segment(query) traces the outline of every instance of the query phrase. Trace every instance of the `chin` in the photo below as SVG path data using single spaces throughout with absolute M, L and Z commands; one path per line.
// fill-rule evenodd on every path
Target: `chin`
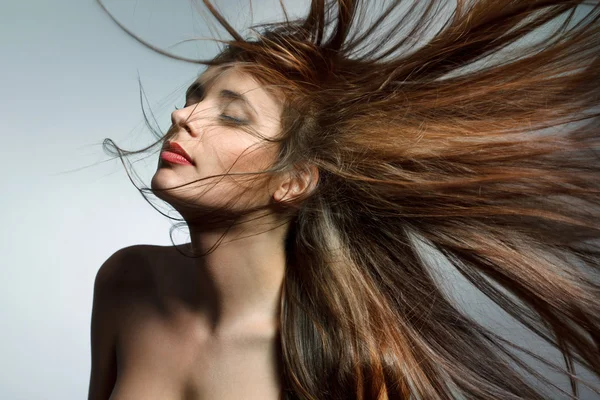
M 155 192 L 156 188 L 162 190 L 171 188 L 175 186 L 179 186 L 181 183 L 171 177 L 167 176 L 171 174 L 165 174 L 165 168 L 159 168 L 155 173 L 151 180 L 150 187 L 155 195 L 160 198 L 164 199 L 171 196 L 168 191 L 163 191 Z

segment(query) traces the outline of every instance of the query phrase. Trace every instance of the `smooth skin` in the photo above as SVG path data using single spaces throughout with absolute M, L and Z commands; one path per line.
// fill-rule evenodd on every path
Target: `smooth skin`
M 232 228 L 189 223 L 187 217 L 192 213 L 176 200 L 193 202 L 208 210 L 220 207 L 234 199 L 238 209 L 255 205 L 285 201 L 313 189 L 319 177 L 314 166 L 296 177 L 285 173 L 260 185 L 242 175 L 208 180 L 167 192 L 155 192 L 159 197 L 172 204 L 188 223 L 191 241 L 186 250 L 208 251 L 223 234 L 224 239 L 215 251 L 202 258 L 187 258 L 171 246 L 138 245 L 119 250 L 102 265 L 96 277 L 91 326 L 92 365 L 88 400 L 116 400 L 277 399 L 281 390 L 278 342 L 280 294 L 285 270 L 284 240 L 290 225 L 274 214 L 253 222 L 251 216 Z M 168 188 L 223 173 L 260 171 L 267 168 L 277 154 L 276 145 L 254 146 L 262 140 L 232 125 L 230 121 L 239 120 L 267 137 L 275 137 L 280 131 L 281 100 L 236 66 L 227 69 L 209 68 L 197 79 L 207 88 L 202 95 L 193 92 L 187 97 L 185 107 L 172 113 L 173 136 L 170 140 L 179 143 L 193 159 L 194 166 L 161 162 L 152 180 L 152 189 Z M 231 92 L 243 94 L 247 100 L 232 99 Z

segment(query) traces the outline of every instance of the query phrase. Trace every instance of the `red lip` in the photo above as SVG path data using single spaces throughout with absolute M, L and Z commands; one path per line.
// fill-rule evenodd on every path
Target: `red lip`
M 194 164 L 191 158 L 187 153 L 178 143 L 174 142 L 167 142 L 167 146 L 165 146 L 164 150 L 181 155 L 183 157 L 190 163 L 194 166 Z

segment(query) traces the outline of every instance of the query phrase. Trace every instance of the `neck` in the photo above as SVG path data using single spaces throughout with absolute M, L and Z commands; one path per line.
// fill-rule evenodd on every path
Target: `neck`
M 253 329 L 271 330 L 277 326 L 279 318 L 280 295 L 285 272 L 285 236 L 288 224 L 273 229 L 265 228 L 252 230 L 243 226 L 238 226 L 222 231 L 205 231 L 198 227 L 190 226 L 191 250 L 202 255 L 215 246 L 211 253 L 193 260 L 196 269 L 197 283 L 208 325 L 213 333 Z

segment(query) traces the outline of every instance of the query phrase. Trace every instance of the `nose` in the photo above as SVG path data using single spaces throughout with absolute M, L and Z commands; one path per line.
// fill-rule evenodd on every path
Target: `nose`
M 196 136 L 193 131 L 189 123 L 190 122 L 193 110 L 193 107 L 185 107 L 185 108 L 174 110 L 171 114 L 171 120 L 174 130 L 176 130 L 176 127 L 181 127 L 191 135 L 195 137 Z
M 184 113 L 185 108 L 181 108 L 183 109 L 177 109 L 171 113 L 171 119 L 172 125 L 175 125 L 182 126 L 189 117 L 190 112 Z

